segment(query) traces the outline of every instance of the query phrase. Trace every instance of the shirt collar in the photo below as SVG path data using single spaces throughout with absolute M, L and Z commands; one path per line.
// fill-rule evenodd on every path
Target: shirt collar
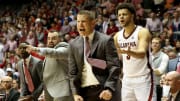
M 93 39 L 95 31 L 92 32 L 92 33 L 88 35 L 88 36 L 90 43 Z
M 28 64 L 29 64 L 31 56 L 32 55 L 28 55 L 30 56 L 25 59 L 27 65 Z M 24 61 L 24 60 L 23 59 L 23 61 Z

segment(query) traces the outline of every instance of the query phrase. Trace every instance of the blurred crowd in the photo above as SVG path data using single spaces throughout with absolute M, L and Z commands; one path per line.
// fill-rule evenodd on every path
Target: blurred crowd
M 102 32 L 105 34 L 112 36 L 121 29 L 118 20 L 117 22 L 116 7 L 117 5 L 123 2 L 130 2 L 134 4 L 137 12 L 136 17 L 136 23 L 145 27 L 149 29 L 149 30 L 153 36 L 157 36 L 161 38 L 161 47 L 162 51 L 166 53 L 169 57 L 169 59 L 173 59 L 180 55 L 180 5 L 179 0 L 31 0 L 30 3 L 23 4 L 16 7 L 10 5 L 3 5 L 0 9 L 0 76 L 7 75 L 13 78 L 16 88 L 20 90 L 20 86 L 18 86 L 19 80 L 19 74 L 16 65 L 20 58 L 17 53 L 16 50 L 19 44 L 23 42 L 27 42 L 31 45 L 39 47 L 46 47 L 47 35 L 49 31 L 54 30 L 58 31 L 61 35 L 63 40 L 67 43 L 79 35 L 76 28 L 76 15 L 79 10 L 83 9 L 92 10 L 96 12 L 97 20 L 95 30 Z

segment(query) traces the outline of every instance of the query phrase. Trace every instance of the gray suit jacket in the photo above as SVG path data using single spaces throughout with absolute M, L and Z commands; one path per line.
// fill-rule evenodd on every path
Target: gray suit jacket
M 177 58 L 169 60 L 167 68 L 167 72 L 174 71 L 176 71 L 178 60 L 180 57 L 177 57 Z
M 70 86 L 68 74 L 68 50 L 69 44 L 64 42 L 61 42 L 58 44 L 53 48 L 38 48 L 40 52 L 41 53 L 46 57 L 44 66 L 45 64 L 43 75 L 43 80 L 48 92 L 49 92 L 52 97 L 58 97 L 71 96 Z
M 43 88 L 42 77 L 42 73 L 43 61 L 42 61 L 39 59 L 32 56 L 31 55 L 30 60 L 28 66 L 29 66 L 28 68 L 30 72 L 33 82 L 35 89 L 32 93 L 32 94 L 29 91 L 27 85 L 25 81 L 25 78 L 23 70 L 23 60 L 20 60 L 17 65 L 18 67 L 18 69 L 20 73 L 21 89 L 21 96 L 31 95 L 35 98 L 36 101 L 42 92 Z
M 117 82 L 119 79 L 119 77 L 121 70 L 122 65 L 118 58 L 117 52 L 115 47 L 114 44 L 113 38 L 104 34 L 98 32 L 94 32 L 94 37 L 92 41 L 90 56 L 91 58 L 100 59 L 106 61 L 107 66 L 105 70 L 96 67 L 92 67 L 92 70 L 95 76 L 100 83 L 100 85 L 104 87 L 104 89 L 109 89 L 114 92 L 115 90 L 119 91 L 119 89 L 117 90 L 116 86 Z M 71 80 L 70 78 L 71 87 L 73 94 L 80 94 L 81 82 L 82 71 L 84 63 L 84 58 L 83 53 L 84 49 L 83 44 L 83 37 L 79 36 L 70 43 L 69 58 L 69 64 L 70 72 Z M 120 101 L 118 100 L 113 100 L 116 101 Z M 120 98 L 120 94 L 118 97 Z M 119 85 L 120 87 L 120 84 Z

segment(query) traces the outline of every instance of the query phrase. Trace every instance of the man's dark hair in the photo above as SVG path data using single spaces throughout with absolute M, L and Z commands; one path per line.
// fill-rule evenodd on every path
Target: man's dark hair
M 116 14 L 118 14 L 118 10 L 123 9 L 128 9 L 128 12 L 129 10 L 132 14 L 136 15 L 136 11 L 133 5 L 134 4 L 128 3 L 123 3 L 119 5 L 118 5 L 116 10 Z
M 126 9 L 134 15 L 134 22 L 136 19 L 136 11 L 132 3 L 123 3 L 119 5 L 118 5 L 116 9 L 116 13 L 118 16 L 118 10 L 122 9 Z

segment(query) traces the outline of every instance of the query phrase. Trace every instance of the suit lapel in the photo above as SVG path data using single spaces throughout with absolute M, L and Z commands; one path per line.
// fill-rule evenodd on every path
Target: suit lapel
M 33 57 L 31 55 L 28 66 L 28 71 L 29 69 L 30 73 L 32 73 L 32 69 L 30 68 L 33 68 Z
M 180 99 L 180 91 L 179 91 L 175 99 L 175 101 L 179 101 Z
M 91 55 L 94 53 L 98 45 L 99 41 L 99 34 L 95 32 L 94 35 L 92 42 L 91 51 Z
M 78 41 L 78 45 L 77 43 L 78 46 L 76 46 L 80 49 L 78 49 L 78 53 L 82 60 L 84 57 L 84 40 L 82 36 L 81 36 Z M 82 55 L 82 53 L 83 53 L 83 54 Z
M 13 99 L 11 99 L 14 94 L 14 90 L 15 89 L 11 88 L 9 94 L 5 96 L 7 96 L 7 101 L 11 101 Z

